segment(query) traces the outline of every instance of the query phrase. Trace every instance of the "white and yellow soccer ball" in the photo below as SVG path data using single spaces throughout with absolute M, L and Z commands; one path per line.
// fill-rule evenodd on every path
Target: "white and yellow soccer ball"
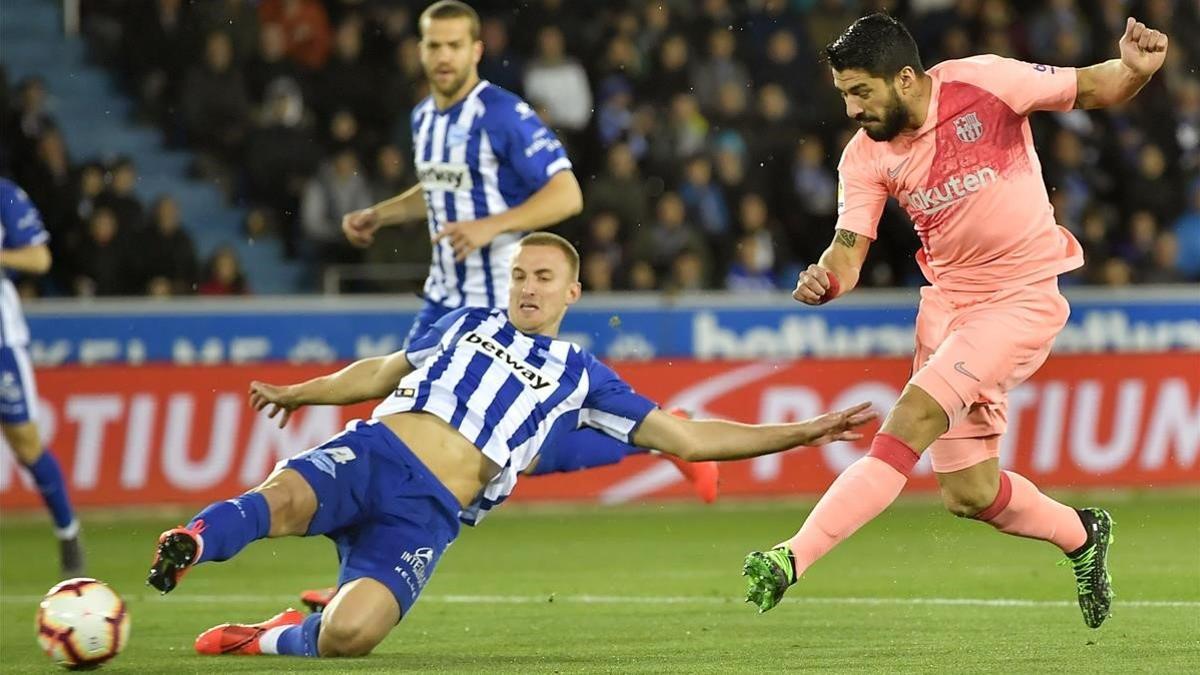
M 90 578 L 75 578 L 60 582 L 48 591 L 39 605 L 36 622 L 38 642 L 42 649 L 55 663 L 70 669 L 94 668 L 114 658 L 128 643 L 130 621 L 126 603 L 114 590 L 104 583 Z

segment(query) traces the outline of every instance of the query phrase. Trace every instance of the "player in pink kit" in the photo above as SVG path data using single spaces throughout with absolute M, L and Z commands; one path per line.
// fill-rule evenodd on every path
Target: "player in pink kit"
M 946 508 L 956 515 L 980 520 L 1007 534 L 1049 541 L 1065 552 L 1075 572 L 1078 599 L 1087 626 L 1097 628 L 1109 616 L 1113 593 L 1106 560 L 1114 521 L 1098 507 L 1076 510 L 1043 495 L 1027 478 L 999 468 L 999 439 L 1006 427 L 1006 393 L 1040 368 L 1070 311 L 1057 286 L 1057 276 L 1084 264 L 1080 243 L 1054 220 L 1027 118 L 1034 111 L 1105 107 L 1133 97 L 1164 62 L 1168 37 L 1130 18 L 1119 42 L 1120 58 L 1085 68 L 1060 68 L 987 55 L 946 62 L 924 71 L 912 36 L 899 21 L 881 13 L 859 19 L 824 50 L 836 85 L 846 101 L 846 113 L 862 127 L 845 148 L 839 167 L 839 216 L 833 244 L 799 278 L 793 298 L 810 305 L 821 305 L 854 289 L 887 197 L 894 196 L 909 213 L 923 245 L 916 258 L 931 285 L 922 289 L 912 377 L 873 440 L 868 454 L 847 468 L 828 489 L 796 535 L 771 550 L 748 555 L 742 573 L 749 577 L 747 600 L 766 612 L 810 565 L 895 501 L 922 452 L 929 449 Z

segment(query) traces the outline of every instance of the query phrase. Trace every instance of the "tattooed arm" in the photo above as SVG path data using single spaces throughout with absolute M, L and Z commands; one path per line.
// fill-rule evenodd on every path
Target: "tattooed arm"
M 838 229 L 830 246 L 823 254 L 817 264 L 809 266 L 799 277 L 793 298 L 806 304 L 815 305 L 822 304 L 847 293 L 857 285 L 862 267 L 872 240 L 845 229 Z

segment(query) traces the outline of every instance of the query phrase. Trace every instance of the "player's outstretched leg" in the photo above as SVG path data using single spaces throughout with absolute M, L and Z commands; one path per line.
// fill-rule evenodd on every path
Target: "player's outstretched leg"
M 343 585 L 324 612 L 311 614 L 305 617 L 292 608 L 260 624 L 222 624 L 207 630 L 196 639 L 195 648 L 198 653 L 208 655 L 280 655 L 318 657 L 352 657 L 366 655 L 384 639 L 401 618 L 401 608 L 392 590 L 375 578 L 361 577 Z
M 269 647 L 277 645 L 279 636 L 290 628 L 297 627 L 299 634 L 303 635 L 306 618 L 302 613 L 294 609 L 290 608 L 267 620 L 254 624 L 222 624 L 209 629 L 200 634 L 193 645 L 197 653 L 204 655 L 256 655 L 264 653 L 262 643 L 267 642 Z M 312 615 L 316 618 L 310 623 L 319 625 L 320 615 Z M 312 641 L 315 646 L 315 628 Z M 265 653 L 278 653 L 277 650 Z
M 264 538 L 304 534 L 316 510 L 317 502 L 315 493 L 304 477 L 292 468 L 274 472 L 260 487 L 235 498 L 211 504 L 199 513 L 185 526 L 168 530 L 160 535 L 146 583 L 164 593 L 172 591 L 186 572 L 192 567 L 203 562 L 228 560 L 253 541 Z
M 748 580 L 746 600 L 756 605 L 761 613 L 773 608 L 782 598 L 785 591 L 817 560 L 887 508 L 900 494 L 922 451 L 947 428 L 947 416 L 940 404 L 920 388 L 910 384 L 904 391 L 871 444 L 870 452 L 842 472 L 821 498 L 800 529 L 791 539 L 769 551 L 751 553 L 744 562 L 742 573 Z

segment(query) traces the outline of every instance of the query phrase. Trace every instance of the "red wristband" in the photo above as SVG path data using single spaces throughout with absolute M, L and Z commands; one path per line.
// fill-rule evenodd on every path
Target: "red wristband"
M 836 276 L 831 272 L 827 271 L 829 287 L 821 297 L 818 304 L 822 305 L 827 303 L 837 297 L 840 291 L 840 285 Z

